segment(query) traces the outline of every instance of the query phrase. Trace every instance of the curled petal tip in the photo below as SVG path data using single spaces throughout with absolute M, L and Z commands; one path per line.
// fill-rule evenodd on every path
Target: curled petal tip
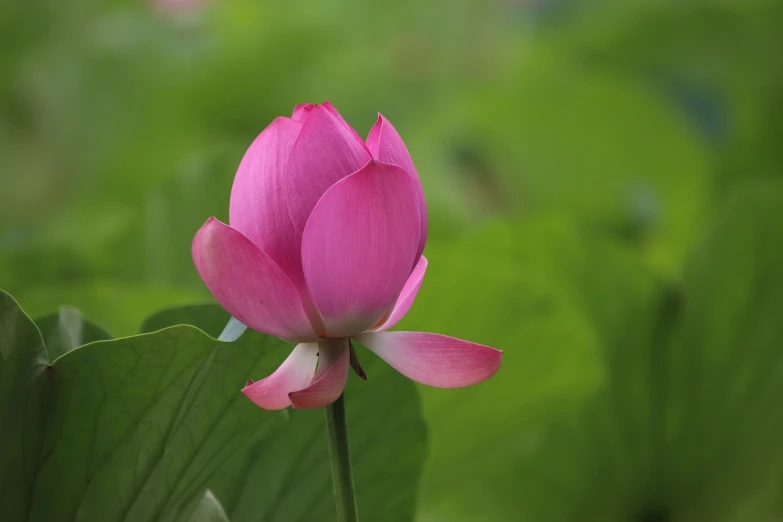
M 306 388 L 288 393 L 288 398 L 294 409 L 312 409 L 329 405 L 339 398 L 343 391 L 348 377 L 350 356 L 346 339 L 330 339 L 319 343 L 319 355 L 318 370 L 310 384 Z
M 316 370 L 318 349 L 316 343 L 303 343 L 296 346 L 289 356 L 274 373 L 262 380 L 255 382 L 249 380 L 242 393 L 258 406 L 264 409 L 271 410 L 283 409 L 291 405 L 289 397 L 290 392 L 304 388 L 310 383 Z

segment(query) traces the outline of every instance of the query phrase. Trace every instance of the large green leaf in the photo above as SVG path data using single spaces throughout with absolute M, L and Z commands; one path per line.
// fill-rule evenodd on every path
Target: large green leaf
M 34 325 L 5 293 L 1 298 L 3 372 L 0 385 L 3 426 L 0 453 L 4 494 L 12 495 L 0 507 L 0 521 L 27 521 L 188 520 L 204 511 L 205 493 L 209 489 L 233 522 L 264 520 L 305 521 L 334 519 L 330 477 L 321 411 L 269 412 L 258 409 L 238 391 L 248 378 L 258 379 L 273 371 L 291 348 L 285 342 L 250 331 L 233 343 L 220 342 L 193 326 L 163 326 L 187 321 L 216 329 L 229 318 L 216 306 L 166 311 L 145 323 L 161 330 L 126 338 L 96 342 L 71 350 L 48 366 L 42 339 Z M 351 441 L 354 451 L 360 510 L 371 520 L 402 520 L 411 519 L 424 450 L 424 429 L 414 385 L 375 358 L 362 357 L 372 381 L 351 382 L 347 390 Z
M 416 387 L 367 350 L 358 354 L 369 378 L 366 382 L 352 376 L 346 389 L 348 424 L 359 506 L 362 517 L 369 520 L 410 520 L 413 516 L 425 446 L 425 427 L 419 412 Z M 334 514 L 331 492 L 331 475 L 325 459 L 322 410 L 309 411 L 294 411 L 284 429 L 269 434 L 244 456 L 235 458 L 210 486 L 231 516 L 232 521 L 276 520 L 287 521 L 333 520 Z M 229 315 L 214 304 L 165 310 L 147 319 L 142 327 L 143 331 L 188 322 L 202 327 L 213 336 L 219 336 L 229 319 Z M 261 335 L 249 330 L 238 341 L 253 345 Z M 257 488 L 263 488 L 270 496 L 259 496 Z M 263 373 L 254 373 L 253 378 L 263 377 Z M 288 452 L 281 451 L 280 447 L 291 448 Z M 278 354 L 277 360 L 288 354 Z

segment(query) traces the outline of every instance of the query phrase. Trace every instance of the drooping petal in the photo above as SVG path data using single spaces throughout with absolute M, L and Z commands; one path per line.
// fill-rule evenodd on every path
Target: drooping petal
M 415 177 L 418 182 L 421 218 L 421 234 L 418 255 L 422 253 L 426 244 L 428 229 L 428 221 L 425 197 L 416 168 L 405 144 L 397 131 L 386 118 L 379 114 L 376 122 L 370 131 L 367 140 L 367 146 L 374 159 L 399 166 Z
M 410 274 L 419 241 L 420 225 L 415 180 L 399 167 L 372 161 L 359 171 L 338 182 L 326 192 L 314 209 L 304 231 L 302 243 L 302 255 L 304 272 L 310 294 L 323 319 L 328 337 L 341 337 L 361 332 L 373 325 L 395 302 Z
M 425 274 L 428 263 L 427 259 L 423 256 L 421 256 L 416 266 L 404 286 L 387 320 L 377 327 L 372 331 L 384 331 L 389 329 L 396 325 L 405 315 L 411 307 L 420 288 Z
M 318 361 L 318 343 L 303 343 L 296 346 L 289 356 L 276 371 L 264 379 L 248 385 L 242 391 L 248 398 L 258 406 L 267 410 L 277 410 L 285 408 L 291 405 L 289 394 L 307 387 L 313 379 Z
M 426 385 L 443 388 L 456 388 L 468 386 L 481 382 L 492 377 L 499 368 L 502 360 L 502 351 L 486 346 L 438 334 L 413 332 L 383 332 L 379 333 L 365 333 L 354 338 L 372 351 L 405 376 L 415 381 Z
M 210 218 L 195 235 L 192 245 L 192 255 L 196 268 L 204 282 L 220 304 L 237 320 L 255 330 L 293 341 L 310 341 L 318 339 L 303 310 L 301 302 L 295 288 L 287 276 L 273 260 L 242 234 L 214 218 Z
M 302 127 L 300 122 L 281 117 L 276 119 L 259 135 L 246 152 L 239 166 L 232 187 L 229 210 L 229 225 L 252 241 L 280 267 L 296 283 L 302 281 L 301 259 L 298 241 L 288 214 L 283 183 L 287 158 Z
M 335 401 L 342 393 L 348 378 L 350 357 L 347 338 L 326 339 L 318 343 L 319 355 L 318 369 L 309 386 L 299 391 L 289 393 L 289 397 L 295 409 L 311 409 L 328 405 Z
M 290 219 L 293 224 L 296 240 L 300 239 L 305 225 L 314 207 L 325 191 L 341 179 L 358 170 L 370 160 L 370 155 L 362 143 L 358 142 L 343 120 L 337 117 L 324 105 L 315 105 L 310 110 L 299 134 L 292 147 L 287 163 L 284 186 Z

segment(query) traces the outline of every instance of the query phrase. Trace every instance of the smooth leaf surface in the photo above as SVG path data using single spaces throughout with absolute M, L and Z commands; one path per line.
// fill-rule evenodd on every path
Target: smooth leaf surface
M 146 327 L 157 331 L 115 340 L 95 342 L 69 351 L 48 367 L 40 333 L 13 301 L 3 293 L 2 324 L 3 371 L 0 390 L 3 425 L 0 458 L 3 484 L 14 497 L 0 506 L 1 521 L 185 521 L 203 510 L 204 493 L 210 490 L 233 522 L 264 520 L 298 521 L 333 520 L 334 512 L 322 412 L 266 412 L 255 407 L 239 391 L 248 378 L 258 379 L 271 372 L 291 348 L 284 342 L 249 330 L 235 343 L 219 342 L 194 326 L 165 326 L 183 322 L 202 324 L 217 336 L 229 317 L 217 306 L 168 311 L 147 320 Z M 365 369 L 372 373 L 372 382 L 351 383 L 347 394 L 357 480 L 364 485 L 359 494 L 359 507 L 372 520 L 402 520 L 411 519 L 425 444 L 415 386 L 379 361 L 366 358 Z M 404 433 L 394 433 L 398 426 L 405 426 Z

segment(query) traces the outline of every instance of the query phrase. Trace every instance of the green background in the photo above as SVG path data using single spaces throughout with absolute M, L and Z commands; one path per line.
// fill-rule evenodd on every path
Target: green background
M 351 419 L 367 474 L 357 476 L 369 520 L 446 521 L 773 522 L 783 517 L 783 5 L 778 0 L 206 0 L 168 9 L 151 0 L 0 1 L 0 285 L 35 319 L 58 312 L 61 304 L 81 310 L 94 325 L 76 339 L 56 325 L 81 323 L 72 308 L 38 322 L 49 360 L 93 338 L 126 337 L 159 308 L 213 302 L 190 262 L 190 240 L 209 215 L 226 221 L 231 180 L 245 149 L 273 117 L 300 103 L 330 100 L 358 132 L 365 136 L 379 111 L 394 123 L 414 157 L 431 213 L 428 274 L 414 307 L 398 328 L 443 333 L 504 349 L 504 365 L 494 379 L 463 391 L 414 387 L 387 374 L 403 397 L 380 391 L 387 377 L 352 383 L 367 413 Z M 74 434 L 96 420 L 43 416 L 62 436 L 37 440 L 16 415 L 26 402 L 40 399 L 89 405 L 101 394 L 88 380 L 63 390 L 17 388 L 8 368 L 46 368 L 44 359 L 13 359 L 6 346 L 0 384 L 3 442 L 28 433 L 31 461 L 50 454 L 40 448 L 55 448 L 49 467 L 14 475 L 9 450 L 0 459 L 4 500 L 30 493 L 31 498 L 63 498 L 63 504 L 43 503 L 28 514 L 35 520 L 107 520 L 116 503 L 111 495 L 79 488 L 79 476 L 99 469 L 58 464 L 56 454 L 75 459 L 83 440 Z M 210 488 L 233 520 L 328 520 L 328 488 L 303 464 L 301 487 L 258 497 L 283 499 L 271 512 L 236 499 L 247 493 L 229 480 Z M 283 450 L 259 455 L 245 486 L 270 487 L 297 465 Z M 90 365 L 101 343 L 65 355 L 63 376 L 83 368 L 127 376 L 121 362 Z M 307 446 L 298 415 L 280 420 L 273 448 Z M 265 357 L 252 377 L 258 379 L 285 356 L 286 346 L 249 349 L 243 357 Z M 235 361 L 215 385 L 229 395 L 242 386 L 248 364 Z M 178 335 L 196 335 L 199 358 L 222 352 L 206 334 L 180 327 Z M 26 353 L 42 343 L 32 325 L 13 341 Z M 97 510 L 77 517 L 68 498 L 87 500 Z M 50 477 L 44 497 L 34 497 L 30 477 Z M 138 512 L 141 520 L 156 520 L 174 507 Z M 267 415 L 232 398 L 258 424 Z M 187 321 L 216 336 L 190 308 Z

